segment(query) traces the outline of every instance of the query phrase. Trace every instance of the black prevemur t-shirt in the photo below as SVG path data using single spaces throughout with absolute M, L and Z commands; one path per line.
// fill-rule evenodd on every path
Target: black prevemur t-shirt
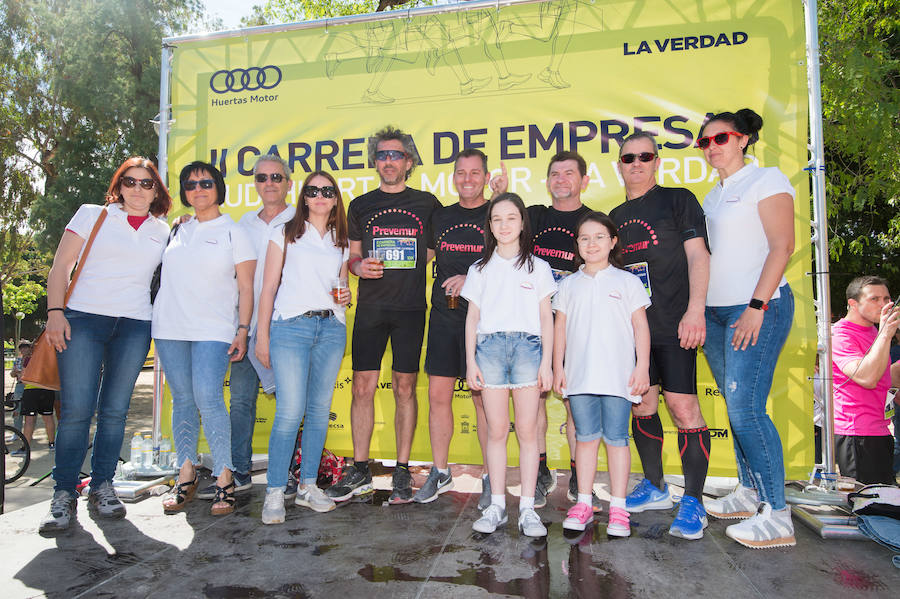
M 590 208 L 582 204 L 579 208 L 573 211 L 559 211 L 551 206 L 537 205 L 529 206 L 527 210 L 533 235 L 534 244 L 533 253 L 548 262 L 553 270 L 554 278 L 558 281 L 575 270 L 574 264 L 575 254 L 575 227 L 584 214 L 591 212 Z
M 477 208 L 468 209 L 456 204 L 438 209 L 432 217 L 433 245 L 435 252 L 436 276 L 433 287 L 431 300 L 433 311 L 438 311 L 445 315 L 464 319 L 467 311 L 467 301 L 460 296 L 457 310 L 450 310 L 447 306 L 444 289 L 440 285 L 450 277 L 467 274 L 469 266 L 482 257 L 484 242 L 484 228 L 489 204 L 485 203 Z
M 687 189 L 656 186 L 641 197 L 623 202 L 609 213 L 618 228 L 619 240 L 624 250 L 624 260 L 627 267 L 642 280 L 650 295 L 653 304 L 646 310 L 653 344 L 677 343 L 677 327 L 688 306 L 690 290 L 687 259 L 683 243 L 690 239 L 701 237 L 709 248 L 704 213 L 694 194 Z
M 358 295 L 360 305 L 398 310 L 425 310 L 425 272 L 427 260 L 427 249 L 431 247 L 432 236 L 431 227 L 432 214 L 442 206 L 433 194 L 410 188 L 398 193 L 387 193 L 379 189 L 374 190 L 352 200 L 348 209 L 348 236 L 351 241 L 361 241 L 363 257 L 368 257 L 368 250 L 381 248 L 386 251 L 384 276 L 379 279 L 359 279 Z

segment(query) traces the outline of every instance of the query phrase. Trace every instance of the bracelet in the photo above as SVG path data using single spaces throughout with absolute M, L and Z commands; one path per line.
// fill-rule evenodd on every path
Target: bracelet
M 239 331 L 242 329 L 246 329 L 249 333 L 250 329 L 250 325 L 246 324 L 239 324 L 237 328 L 238 332 Z
M 56 307 L 54 308 L 49 308 L 47 309 L 47 313 L 54 311 L 64 311 L 64 308 Z
M 355 264 L 362 262 L 362 258 L 358 256 L 355 256 L 349 260 L 348 269 L 351 273 L 356 274 L 353 269 L 354 269 Z

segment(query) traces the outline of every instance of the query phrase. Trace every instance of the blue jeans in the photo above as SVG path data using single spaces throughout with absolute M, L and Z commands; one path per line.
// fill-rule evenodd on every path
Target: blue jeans
M 583 394 L 569 395 L 569 401 L 573 420 L 575 424 L 577 441 L 586 442 L 602 439 L 608 445 L 616 447 L 628 447 L 628 425 L 631 415 L 632 403 L 623 397 L 607 395 Z
M 794 298 L 789 286 L 785 285 L 780 288 L 780 297 L 770 301 L 760 329 L 757 344 L 742 351 L 733 349 L 731 342 L 734 332 L 731 327 L 748 306 L 706 307 L 706 337 L 704 352 L 718 388 L 725 399 L 732 433 L 739 479 L 742 485 L 757 489 L 761 501 L 767 502 L 776 510 L 785 507 L 784 481 L 785 475 L 782 446 L 778 432 L 765 409 L 777 361 L 791 328 L 794 310 Z
M 236 472 L 243 474 L 249 474 L 251 467 L 253 433 L 256 415 L 256 404 L 259 391 L 259 378 L 254 367 L 249 358 L 245 356 L 242 360 L 231 363 L 229 380 L 230 400 L 231 453 Z
M 301 445 L 302 454 L 300 480 L 304 484 L 315 484 L 327 433 L 329 414 L 335 383 L 346 346 L 346 327 L 334 317 L 306 317 L 301 315 L 290 319 L 273 321 L 271 327 L 270 354 L 276 381 L 276 411 L 269 440 L 269 465 L 267 475 L 267 488 L 285 488 L 290 461 L 301 419 L 304 423 Z
M 204 432 L 214 461 L 213 476 L 218 477 L 225 468 L 234 471 L 231 454 L 231 429 L 229 416 L 224 403 L 223 385 L 229 362 L 228 350 L 229 344 L 217 341 L 190 341 L 155 339 L 155 345 L 173 396 L 173 433 L 177 458 L 176 467 L 180 468 L 186 460 L 198 465 L 197 448 L 201 416 Z
M 57 430 L 54 474 L 55 491 L 63 490 L 75 496 L 81 468 L 87 453 L 91 421 L 96 412 L 97 420 L 91 463 L 91 476 L 94 484 L 113 480 L 123 442 L 125 423 L 135 383 L 148 353 L 150 340 L 150 321 L 105 316 L 65 309 L 65 315 L 71 328 L 71 337 L 65 350 L 57 354 L 61 384 L 61 415 Z

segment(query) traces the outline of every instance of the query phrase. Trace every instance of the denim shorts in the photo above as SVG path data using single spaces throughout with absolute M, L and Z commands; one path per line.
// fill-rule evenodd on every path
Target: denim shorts
M 631 414 L 632 402 L 622 397 L 607 395 L 580 394 L 568 396 L 573 419 L 575 423 L 577 441 L 586 442 L 601 439 L 610 446 L 623 447 L 628 445 L 628 428 L 629 418 Z
M 486 388 L 523 388 L 537 385 L 538 372 L 542 356 L 542 344 L 540 336 L 522 332 L 497 332 L 488 334 L 478 334 L 476 346 L 476 362 L 483 375 Z

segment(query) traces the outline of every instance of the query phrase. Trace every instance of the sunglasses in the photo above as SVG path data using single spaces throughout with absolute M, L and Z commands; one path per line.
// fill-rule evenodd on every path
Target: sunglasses
M 320 193 L 323 198 L 335 198 L 336 190 L 334 186 L 328 186 L 318 187 L 309 185 L 304 188 L 303 195 L 308 198 L 312 198 L 317 197 Z
M 695 146 L 701 149 L 705 149 L 709 147 L 713 141 L 720 146 L 726 144 L 728 141 L 729 136 L 735 136 L 740 137 L 744 134 L 732 131 L 728 131 L 717 134 L 713 136 L 706 136 L 698 139 Z
M 275 183 L 280 183 L 285 180 L 285 176 L 281 174 L 276 173 L 268 174 L 263 173 L 259 173 L 254 176 L 256 183 L 264 183 L 269 179 Z
M 620 158 L 621 162 L 625 164 L 631 164 L 637 159 L 645 163 L 650 162 L 656 158 L 656 154 L 649 152 L 643 152 L 638 154 L 632 153 L 623 154 Z
M 192 191 L 196 189 L 198 185 L 203 189 L 210 189 L 214 187 L 215 183 L 214 179 L 203 179 L 201 180 L 187 180 L 182 183 L 182 188 L 186 191 Z
M 123 176 L 120 181 L 121 185 L 127 188 L 132 188 L 139 184 L 142 189 L 148 190 L 153 189 L 155 185 L 155 181 L 149 178 L 139 179 L 129 176 Z
M 405 152 L 397 150 L 379 150 L 375 152 L 375 156 L 376 160 L 381 161 L 385 161 L 389 160 L 394 161 L 401 160 L 407 158 L 407 154 Z

